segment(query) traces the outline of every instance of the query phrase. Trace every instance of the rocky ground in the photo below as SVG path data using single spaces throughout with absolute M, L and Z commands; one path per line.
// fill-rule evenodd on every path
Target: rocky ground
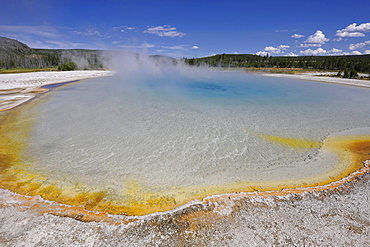
M 232 199 L 228 202 L 196 203 L 186 208 L 171 213 L 140 217 L 138 221 L 127 224 L 114 225 L 100 222 L 82 222 L 72 218 L 56 216 L 49 214 L 40 215 L 30 210 L 9 206 L 9 202 L 0 201 L 0 245 L 5 246 L 150 246 L 370 246 L 370 175 L 367 174 L 335 190 L 282 197 Z

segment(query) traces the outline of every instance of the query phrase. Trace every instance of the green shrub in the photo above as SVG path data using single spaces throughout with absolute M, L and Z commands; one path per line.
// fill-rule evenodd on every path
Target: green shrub
M 343 76 L 343 78 L 349 78 L 350 77 L 348 69 L 345 69 Z
M 358 77 L 358 73 L 357 70 L 353 69 L 354 70 L 351 70 L 350 74 L 350 78 L 357 78 Z
M 61 71 L 69 71 L 74 70 L 78 67 L 77 66 L 74 62 L 66 62 L 58 66 L 58 70 Z

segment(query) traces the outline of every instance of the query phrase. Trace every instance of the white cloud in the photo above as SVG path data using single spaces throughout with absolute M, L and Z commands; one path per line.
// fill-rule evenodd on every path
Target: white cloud
M 336 55 L 361 55 L 362 53 L 358 51 L 348 52 L 343 52 L 342 50 L 335 48 L 330 49 L 332 50 L 327 50 L 320 48 L 319 48 L 315 50 L 309 49 L 304 51 L 300 51 L 300 54 L 303 55 L 331 55 L 329 56 Z
M 256 55 L 264 56 L 274 54 L 276 54 L 285 53 L 283 52 L 291 46 L 287 45 L 280 45 L 277 47 L 269 46 L 265 47 L 262 51 L 257 52 Z
M 137 29 L 135 27 L 121 26 L 116 26 L 118 27 L 114 27 L 110 30 L 112 31 L 125 32 L 125 30 L 133 30 Z
M 319 44 L 301 44 L 297 47 L 306 47 L 304 48 L 309 47 L 320 47 L 323 45 Z
M 275 32 L 288 32 L 288 30 L 275 30 Z
M 82 46 L 85 44 L 80 43 L 76 43 L 65 41 L 58 41 L 48 40 L 50 41 L 45 41 L 45 42 L 53 45 L 55 45 L 50 47 L 55 48 L 59 48 L 64 49 L 77 48 Z
M 298 39 L 300 38 L 303 38 L 305 36 L 300 34 L 299 34 L 295 34 L 290 37 Z
M 71 42 L 67 40 L 68 36 L 63 34 L 67 31 L 68 33 L 68 28 L 59 28 L 48 26 L 18 26 L 4 25 L 0 25 L 0 36 L 3 36 L 11 38 L 16 39 L 26 44 L 32 48 L 58 49 L 81 48 L 85 48 L 94 49 L 97 47 L 91 46 L 87 47 L 87 44 L 79 43 L 75 42 Z
M 285 50 L 291 47 L 288 45 L 279 45 L 278 48 L 279 49 Z
M 343 39 L 344 38 L 340 37 L 336 39 L 331 39 L 334 41 L 339 42 L 343 40 Z
M 365 34 L 358 32 L 338 32 L 337 30 L 336 36 L 343 37 L 364 37 L 365 35 Z
M 365 32 L 369 32 L 370 30 L 370 23 L 366 23 L 360 24 L 358 27 L 356 23 L 354 23 L 350 25 L 345 28 L 345 29 L 343 30 L 352 32 L 354 31 Z
M 339 30 L 336 31 L 336 36 L 343 37 L 362 37 L 366 36 L 362 33 L 366 32 L 370 32 L 370 23 L 363 23 L 359 25 L 356 24 L 358 23 L 353 23 L 346 27 L 346 28 Z
M 121 29 L 120 30 L 120 32 L 124 32 L 133 30 L 137 30 L 136 29 L 135 27 L 122 26 L 117 28 Z M 114 31 L 116 31 L 115 29 Z
M 298 56 L 298 55 L 292 52 L 288 53 L 284 56 L 293 56 L 291 57 L 295 56 L 293 57 L 297 56 Z
M 14 34 L 18 33 L 25 34 L 29 34 L 33 36 L 37 36 L 45 38 L 56 38 L 61 36 L 61 35 L 55 28 L 48 26 L 16 26 L 4 25 L 0 25 L 0 32 L 3 32 L 7 34 Z
M 148 44 L 144 43 L 146 44 L 142 44 L 138 46 L 130 45 L 118 45 L 117 47 L 123 48 L 134 49 L 141 49 L 154 48 L 155 46 L 156 45 Z
M 174 46 L 162 46 L 162 48 L 164 48 L 172 50 L 185 50 L 185 46 L 183 45 L 178 45 Z
M 358 51 L 354 51 L 350 52 L 344 52 L 333 54 L 329 54 L 332 55 L 362 55 L 362 53 Z
M 370 45 L 370 39 L 369 41 L 361 42 L 363 43 L 351 44 L 349 45 L 349 49 L 352 50 L 353 50 L 365 47 L 366 46 Z
M 334 48 L 333 48 L 328 52 L 338 53 L 342 52 L 342 50 Z
M 178 37 L 182 37 L 187 34 L 180 32 L 176 31 L 176 28 L 169 25 L 163 25 L 165 26 L 160 26 L 148 28 L 147 30 L 142 33 L 146 33 L 153 34 L 163 37 L 172 37 L 170 38 Z
M 180 45 L 170 46 L 166 46 L 162 45 L 161 48 L 163 49 L 178 50 L 188 50 L 189 48 L 189 46 L 185 45 Z M 192 50 L 199 49 L 199 47 L 197 46 L 192 46 L 190 49 Z
M 365 54 L 370 54 L 370 50 L 365 50 Z
M 303 42 L 306 44 L 312 44 L 321 45 L 330 40 L 328 39 L 327 39 L 322 31 L 318 30 L 316 32 L 308 37 L 306 41 Z
M 327 51 L 327 55 L 332 56 L 348 55 L 350 54 L 347 54 L 342 50 L 335 48 L 330 49 L 332 50 Z
M 261 51 L 260 51 L 256 53 L 256 55 L 263 56 L 269 55 L 269 52 Z
M 267 46 L 269 47 L 265 47 L 264 50 L 265 51 L 273 53 L 280 53 L 281 50 L 278 48 L 273 47 L 271 46 Z
M 309 49 L 308 49 L 304 51 L 300 51 L 301 54 L 306 55 L 322 55 L 327 53 L 327 51 L 321 48 L 319 48 L 315 50 Z
M 88 36 L 102 36 L 100 32 L 95 30 L 87 30 L 86 32 L 78 31 L 73 31 L 71 32 L 79 35 Z
M 145 44 L 147 43 L 141 45 L 141 47 L 147 48 L 151 48 L 155 47 L 155 45 L 149 44 Z

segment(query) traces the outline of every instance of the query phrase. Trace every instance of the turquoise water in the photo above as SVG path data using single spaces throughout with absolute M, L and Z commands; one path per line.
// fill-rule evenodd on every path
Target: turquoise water
M 188 70 L 180 73 L 148 74 L 131 76 L 119 75 L 88 80 L 64 86 L 39 98 L 28 107 L 37 115 L 25 159 L 32 163 L 31 170 L 44 175 L 62 187 L 81 184 L 95 190 L 102 189 L 119 194 L 127 185 L 127 181 L 136 181 L 146 187 L 157 191 L 194 186 L 224 185 L 246 181 L 262 181 L 309 177 L 331 169 L 336 163 L 336 159 L 316 149 L 299 150 L 269 142 L 258 137 L 256 133 L 315 141 L 321 141 L 331 135 L 339 135 L 343 131 L 363 131 L 368 134 L 370 119 L 369 89 L 306 81 L 258 76 L 242 72 L 198 71 Z

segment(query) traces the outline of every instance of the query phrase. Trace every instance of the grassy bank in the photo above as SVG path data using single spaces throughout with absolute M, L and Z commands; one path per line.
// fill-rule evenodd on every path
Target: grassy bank
M 21 73 L 36 72 L 53 71 L 58 71 L 58 67 L 51 67 L 49 68 L 25 68 L 27 69 L 22 68 L 4 69 L 0 69 L 0 74 L 6 74 Z

